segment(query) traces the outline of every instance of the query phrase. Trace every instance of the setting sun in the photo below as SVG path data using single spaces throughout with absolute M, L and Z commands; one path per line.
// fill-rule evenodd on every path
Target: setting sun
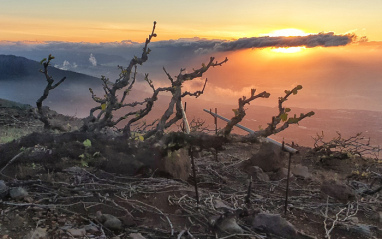
M 283 53 L 296 53 L 301 51 L 306 48 L 304 47 L 289 47 L 283 48 L 285 47 L 278 47 L 280 48 L 275 48 L 271 49 L 272 52 Z
M 274 37 L 281 37 L 300 36 L 305 36 L 309 35 L 302 30 L 293 28 L 287 28 L 289 29 L 284 29 L 276 30 L 270 33 L 271 34 L 266 34 L 267 36 Z M 272 52 L 283 53 L 296 53 L 301 51 L 306 48 L 304 47 L 277 47 L 279 48 L 275 48 L 271 49 Z

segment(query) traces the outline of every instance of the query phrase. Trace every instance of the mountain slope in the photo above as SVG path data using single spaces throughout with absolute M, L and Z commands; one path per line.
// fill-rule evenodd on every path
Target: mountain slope
M 0 55 L 0 81 L 16 79 L 18 80 L 22 80 L 26 79 L 35 81 L 39 81 L 44 80 L 44 76 L 38 71 L 44 67 L 38 62 L 23 57 L 11 55 Z M 89 81 L 89 83 L 98 79 L 98 78 L 75 72 L 62 70 L 53 67 L 49 67 L 49 73 L 55 78 L 61 78 L 65 75 L 68 79 L 75 79 L 79 81 L 84 82 Z
M 10 55 L 0 55 L 0 98 L 11 100 L 27 104 L 35 105 L 36 100 L 41 96 L 47 83 L 44 75 L 39 70 L 43 68 L 39 62 L 27 59 L 27 58 Z M 57 88 L 50 92 L 49 96 L 44 103 L 52 108 L 60 109 L 61 112 L 66 114 L 74 112 L 80 116 L 88 114 L 81 112 L 87 111 L 94 104 L 91 99 L 88 89 L 93 88 L 96 92 L 101 90 L 101 83 L 98 78 L 70 71 L 61 70 L 53 67 L 48 67 L 49 73 L 53 78 L 57 82 L 64 77 L 67 79 Z

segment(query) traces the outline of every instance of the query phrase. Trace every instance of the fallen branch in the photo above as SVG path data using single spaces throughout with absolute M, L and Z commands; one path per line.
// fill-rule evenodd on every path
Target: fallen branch
M 18 158 L 25 152 L 23 151 L 19 153 L 10 160 L 0 171 L 0 174 L 4 176 L 4 174 L 2 173 L 6 167 L 7 167 Z

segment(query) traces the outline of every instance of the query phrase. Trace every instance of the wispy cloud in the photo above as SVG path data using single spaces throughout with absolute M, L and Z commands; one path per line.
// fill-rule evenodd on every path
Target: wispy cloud
M 93 66 L 97 66 L 97 61 L 93 54 L 91 52 L 89 59 L 89 61 Z
M 71 63 L 67 60 L 64 60 L 63 64 L 61 65 L 57 64 L 53 66 L 62 70 L 74 70 L 76 69 L 78 65 L 75 62 Z

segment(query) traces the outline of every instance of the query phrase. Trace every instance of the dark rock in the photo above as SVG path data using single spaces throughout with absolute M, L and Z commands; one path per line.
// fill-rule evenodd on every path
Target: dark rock
M 99 232 L 99 229 L 95 226 L 90 224 L 85 226 L 84 225 L 84 229 L 87 230 L 85 231 L 93 234 Z
M 304 178 L 305 179 L 312 178 L 312 174 L 310 172 L 309 174 L 309 170 L 308 167 L 298 164 L 296 165 L 294 165 L 291 169 L 292 172 L 295 176 Z
M 283 180 L 281 179 L 286 179 L 288 175 L 288 169 L 286 168 L 281 168 L 275 172 L 273 172 L 269 173 L 270 179 L 276 181 Z M 290 179 L 293 179 L 294 177 L 294 176 L 291 171 L 290 174 Z
M 129 236 L 130 239 L 147 239 L 141 235 L 141 233 L 130 233 Z
M 0 180 L 0 199 L 4 199 L 8 194 L 8 188 L 4 181 L 2 180 Z
M 226 205 L 223 201 L 219 199 L 215 199 L 214 201 L 214 205 L 215 209 L 223 211 L 223 212 L 234 211 L 234 209 Z
M 264 172 L 260 167 L 256 166 L 252 166 L 248 168 L 247 167 L 246 171 L 249 176 L 252 176 L 252 179 L 258 181 L 265 181 L 265 182 L 270 180 L 269 176 L 265 173 Z
M 10 187 L 9 193 L 11 198 L 16 200 L 20 200 L 28 196 L 28 193 L 24 188 L 20 187 L 12 187 L 11 189 Z
M 86 235 L 86 230 L 83 228 L 78 229 L 70 228 L 72 229 L 68 229 L 67 232 L 70 233 L 71 236 L 76 237 L 82 237 Z
M 347 185 L 336 181 L 334 180 L 330 180 L 328 181 L 324 181 L 321 187 L 321 192 L 341 202 L 346 203 L 355 199 L 355 194 L 354 190 Z
M 137 224 L 132 216 L 128 214 L 127 214 L 124 216 L 119 218 L 122 222 L 125 225 L 129 227 L 136 226 L 136 224 Z
M 216 226 L 222 231 L 231 234 L 241 234 L 245 231 L 237 224 L 236 219 L 234 216 L 229 216 L 218 220 Z
M 97 211 L 96 216 L 98 221 L 99 221 L 107 228 L 113 230 L 121 230 L 122 228 L 122 224 L 121 220 L 120 220 L 116 217 L 112 215 L 108 214 L 103 214 L 99 211 Z
M 289 222 L 283 218 L 278 214 L 271 214 L 259 213 L 254 216 L 252 223 L 252 228 L 257 230 L 261 230 L 265 232 L 271 233 L 285 238 L 292 239 L 298 238 L 298 233 L 295 227 Z
M 262 143 L 258 152 L 258 153 L 255 154 L 249 159 L 244 164 L 248 165 L 257 166 L 261 168 L 264 172 L 274 172 L 282 168 L 285 162 L 285 152 L 282 151 L 281 148 L 271 143 Z
M 382 211 L 373 211 L 370 217 L 370 219 L 371 219 L 378 223 L 382 223 Z
M 352 225 L 339 225 L 338 229 L 343 230 L 348 233 L 356 234 L 354 238 L 375 238 L 377 237 L 373 237 L 372 226 L 363 224 L 356 224 Z

